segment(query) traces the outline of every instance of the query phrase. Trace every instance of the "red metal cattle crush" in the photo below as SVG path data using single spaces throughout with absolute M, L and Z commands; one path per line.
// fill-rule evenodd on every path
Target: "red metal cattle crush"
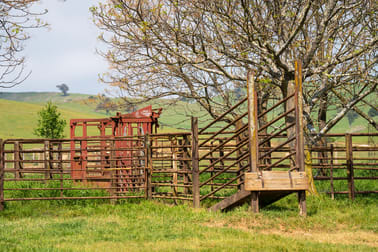
M 153 110 L 151 105 L 128 114 L 117 113 L 114 117 L 99 119 L 70 119 L 71 157 L 71 178 L 86 181 L 94 180 L 100 184 L 103 177 L 105 185 L 109 185 L 109 178 L 117 180 L 117 187 L 123 190 L 135 189 L 142 181 L 136 182 L 136 178 L 143 181 L 143 173 L 142 168 L 139 172 L 135 167 L 142 167 L 142 164 L 138 164 L 144 159 L 144 149 L 142 136 L 156 132 L 158 127 L 158 119 L 161 113 L 162 109 Z M 111 139 L 113 141 L 106 141 Z

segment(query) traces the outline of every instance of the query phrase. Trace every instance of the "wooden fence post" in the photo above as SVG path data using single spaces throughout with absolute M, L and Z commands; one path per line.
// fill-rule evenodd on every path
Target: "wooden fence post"
M 248 113 L 249 135 L 250 167 L 250 172 L 257 172 L 258 170 L 258 126 L 257 103 L 257 93 L 254 80 L 254 74 L 252 70 L 249 70 L 247 76 L 248 105 Z M 259 192 L 252 192 L 251 204 L 251 208 L 253 212 L 258 213 L 259 211 Z
M 50 179 L 52 178 L 50 170 L 51 169 L 50 166 L 50 142 L 47 140 L 45 140 L 44 143 L 44 163 L 45 177 L 46 179 Z
M 20 150 L 21 150 L 19 141 L 15 141 L 14 144 L 14 164 L 15 174 L 15 178 L 22 178 L 22 174 L 21 172 L 22 166 L 20 161 L 21 159 Z
M 198 133 L 198 118 L 196 117 L 191 117 L 191 124 L 192 146 L 192 170 L 193 192 L 193 207 L 195 208 L 199 208 L 200 206 L 200 200 L 199 169 L 199 154 Z
M 3 211 L 5 206 L 4 203 L 4 174 L 5 174 L 4 170 L 5 166 L 4 157 L 3 140 L 1 138 L 0 140 L 0 211 Z
M 352 138 L 351 134 L 347 134 L 345 135 L 346 151 L 347 170 L 348 186 L 348 190 L 349 198 L 353 200 L 354 200 L 355 196 L 354 179 L 353 161 Z
M 304 143 L 303 120 L 303 104 L 302 81 L 302 63 L 298 59 L 295 63 L 295 95 L 296 117 L 296 140 L 297 138 L 296 147 L 296 166 L 300 172 L 305 172 L 304 153 Z M 303 190 L 298 192 L 298 199 L 299 203 L 300 215 L 305 216 L 307 215 L 306 196 L 306 192 L 307 191 Z

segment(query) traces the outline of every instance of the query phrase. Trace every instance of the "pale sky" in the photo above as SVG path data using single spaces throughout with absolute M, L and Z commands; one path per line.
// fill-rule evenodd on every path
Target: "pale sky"
M 50 29 L 40 29 L 29 31 L 31 38 L 25 44 L 24 54 L 26 57 L 28 70 L 32 70 L 31 76 L 21 84 L 5 91 L 14 92 L 39 91 L 50 91 L 59 92 L 55 85 L 66 83 L 69 87 L 69 92 L 76 93 L 97 94 L 103 91 L 106 85 L 98 82 L 98 74 L 106 72 L 108 66 L 106 61 L 94 51 L 98 48 L 104 48 L 104 46 L 97 38 L 100 32 L 93 22 L 88 8 L 101 0 L 69 0 L 65 2 L 58 0 L 42 0 L 41 4 L 37 4 L 35 7 L 40 10 L 48 9 L 49 12 L 43 16 L 43 20 L 47 21 L 50 25 Z

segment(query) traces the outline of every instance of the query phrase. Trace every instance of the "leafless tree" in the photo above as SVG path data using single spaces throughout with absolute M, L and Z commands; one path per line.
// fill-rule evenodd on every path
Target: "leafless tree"
M 109 0 L 92 8 L 96 23 L 103 32 L 100 38 L 111 48 L 102 54 L 110 63 L 111 71 L 103 76 L 103 81 L 119 88 L 125 100 L 142 102 L 163 97 L 194 99 L 214 118 L 234 104 L 236 99 L 245 88 L 247 70 L 251 68 L 256 71 L 256 81 L 261 83 L 263 97 L 277 96 L 286 97 L 289 83 L 294 80 L 294 59 L 302 60 L 303 64 L 306 112 L 308 124 L 316 125 L 318 135 L 312 138 L 316 141 L 346 115 L 348 111 L 370 94 L 376 92 L 377 50 L 377 5 L 375 1 L 299 0 L 286 1 L 282 0 L 267 1 L 261 0 L 191 0 L 187 1 L 167 0 Z M 331 101 L 337 101 L 338 111 L 331 118 L 327 118 L 327 111 L 331 106 Z M 375 123 L 372 118 L 364 114 L 369 123 Z M 139 100 L 129 100 L 130 96 Z
M 24 81 L 30 74 L 30 72 L 25 72 L 25 59 L 22 53 L 24 47 L 24 43 L 29 37 L 27 30 L 47 26 L 39 17 L 47 12 L 47 10 L 39 12 L 31 11 L 31 7 L 41 0 L 2 0 L 0 3 L 0 88 L 10 88 Z

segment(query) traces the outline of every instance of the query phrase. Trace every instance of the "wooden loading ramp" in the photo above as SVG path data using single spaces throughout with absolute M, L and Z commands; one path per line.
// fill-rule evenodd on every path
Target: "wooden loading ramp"
M 308 181 L 304 167 L 304 143 L 303 120 L 303 104 L 301 64 L 297 61 L 295 64 L 295 82 L 290 88 L 288 97 L 284 97 L 273 105 L 265 112 L 259 113 L 258 108 L 258 88 L 254 81 L 254 76 L 252 71 L 248 72 L 247 80 L 248 102 L 248 146 L 246 149 L 246 157 L 248 154 L 248 169 L 239 175 L 240 181 L 239 183 L 240 187 L 238 191 L 232 195 L 225 198 L 211 207 L 210 211 L 226 211 L 243 204 L 249 202 L 252 210 L 259 213 L 259 209 L 275 202 L 292 193 L 297 193 L 301 215 L 306 215 L 306 195 L 305 193 L 308 188 Z M 274 110 L 281 111 L 278 116 L 272 115 L 266 117 L 263 124 L 261 120 L 268 112 L 272 113 Z M 271 143 L 272 137 L 280 135 L 281 139 L 275 141 L 273 145 Z

